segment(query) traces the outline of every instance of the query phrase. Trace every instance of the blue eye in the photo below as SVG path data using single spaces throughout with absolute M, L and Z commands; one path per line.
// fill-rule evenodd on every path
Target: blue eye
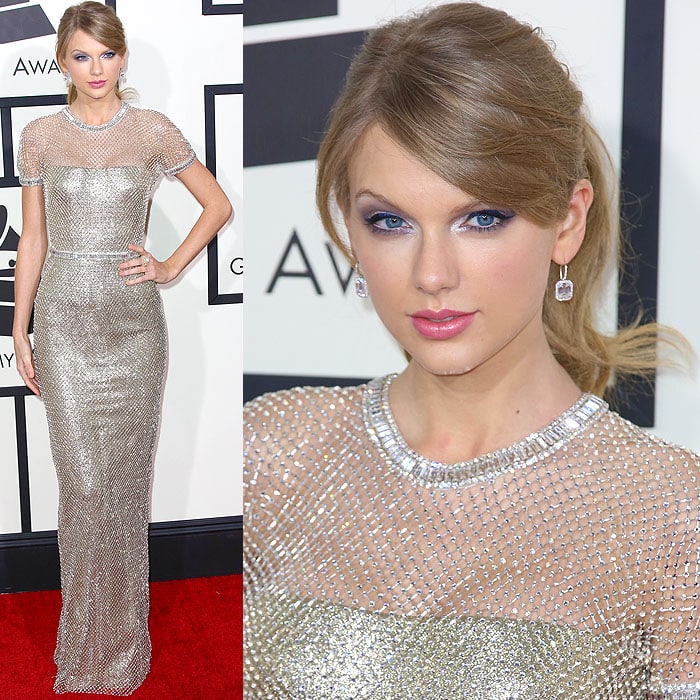
M 78 61 L 83 61 L 88 59 L 89 58 L 85 55 L 81 54 L 77 54 L 73 56 L 74 59 Z
M 496 210 L 483 210 L 471 213 L 465 221 L 465 228 L 476 231 L 486 231 L 498 228 L 504 224 L 510 219 L 513 218 L 514 214 Z
M 107 51 L 109 52 L 105 52 L 102 56 L 102 58 L 110 59 L 114 57 L 115 57 L 116 53 L 115 51 Z
M 374 231 L 385 234 L 389 233 L 398 232 L 409 227 L 409 224 L 402 218 L 394 214 L 383 212 L 377 212 L 366 218 L 367 225 Z

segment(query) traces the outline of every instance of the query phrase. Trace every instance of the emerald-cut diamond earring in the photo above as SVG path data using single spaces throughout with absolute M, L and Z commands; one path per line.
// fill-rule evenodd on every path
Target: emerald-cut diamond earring
M 568 272 L 568 265 L 560 265 L 560 278 L 555 285 L 555 299 L 560 302 L 570 301 L 573 297 L 573 291 L 574 289 L 573 282 L 567 278 Z

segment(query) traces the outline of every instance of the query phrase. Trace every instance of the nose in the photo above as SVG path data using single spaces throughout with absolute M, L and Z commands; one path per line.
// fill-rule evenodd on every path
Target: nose
M 456 287 L 459 280 L 457 253 L 450 239 L 449 234 L 439 231 L 424 231 L 421 236 L 415 258 L 413 274 L 416 287 L 429 294 L 436 294 Z
M 96 60 L 91 60 L 91 74 L 96 76 L 101 75 L 103 71 L 101 61 L 100 59 Z

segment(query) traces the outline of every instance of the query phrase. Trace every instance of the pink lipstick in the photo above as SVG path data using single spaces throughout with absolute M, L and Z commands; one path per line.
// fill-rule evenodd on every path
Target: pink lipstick
M 94 81 L 87 83 L 93 88 L 98 89 L 102 87 L 106 84 L 106 80 L 103 80 L 99 81 Z
M 446 340 L 455 337 L 465 330 L 471 323 L 476 313 L 467 313 L 450 309 L 442 309 L 437 311 L 427 310 L 421 310 L 410 314 L 415 329 L 424 337 L 435 340 Z

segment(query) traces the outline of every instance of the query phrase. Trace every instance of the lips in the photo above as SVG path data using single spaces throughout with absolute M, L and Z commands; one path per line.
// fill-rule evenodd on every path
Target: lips
M 448 309 L 442 309 L 437 311 L 429 310 L 422 310 L 410 314 L 414 327 L 422 336 L 434 340 L 446 340 L 461 334 L 471 323 L 476 314 Z
M 103 87 L 106 83 L 105 79 L 100 81 L 93 81 L 88 83 L 90 86 L 96 89 Z

